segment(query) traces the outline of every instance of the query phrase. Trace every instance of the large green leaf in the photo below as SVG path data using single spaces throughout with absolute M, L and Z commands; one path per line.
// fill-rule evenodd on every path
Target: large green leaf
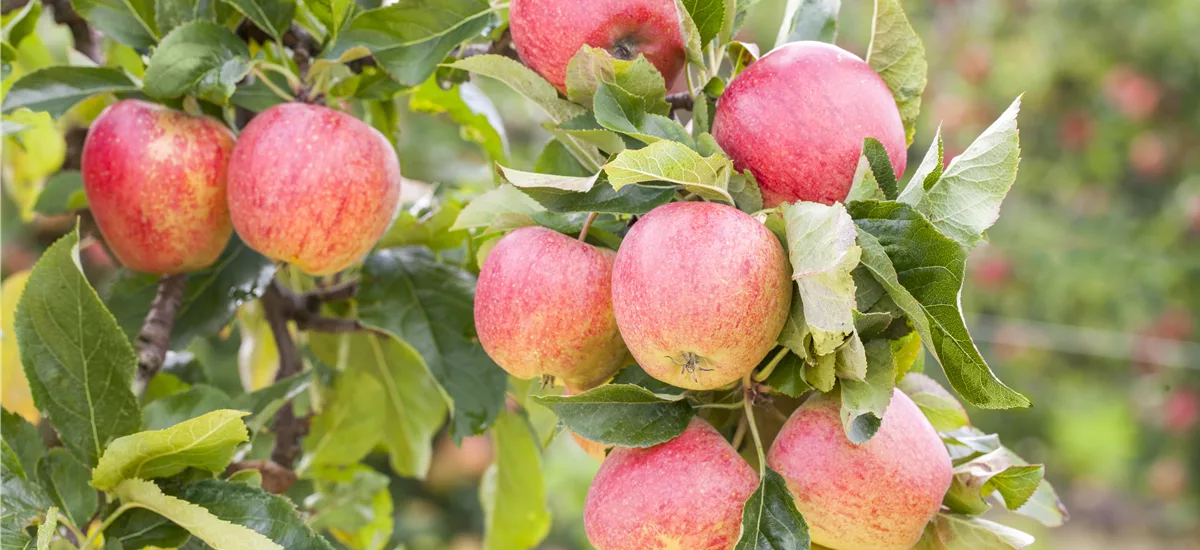
M 27 477 L 32 477 L 36 469 L 38 462 L 46 452 L 43 441 L 37 427 L 18 415 L 7 410 L 1 410 L 0 415 L 0 432 L 4 441 L 16 456 Z
M 15 329 L 22 362 L 37 408 L 45 412 L 61 436 L 64 445 L 86 465 L 94 467 L 109 440 L 137 431 L 141 420 L 139 406 L 131 385 L 137 359 L 129 342 L 87 281 L 75 259 L 78 254 L 78 233 L 73 231 L 50 247 L 35 266 L 17 308 Z
M 858 244 L 863 248 L 862 261 L 906 315 L 922 339 L 941 364 L 948 380 L 957 392 L 970 403 L 985 408 L 1028 407 L 1030 401 L 1001 382 L 990 369 L 972 341 L 959 306 L 965 267 L 965 252 L 959 244 L 938 232 L 932 224 L 909 206 L 896 202 L 861 201 L 849 204 L 849 210 L 858 228 Z
M 673 439 L 684 431 L 695 411 L 680 395 L 656 394 L 639 386 L 628 384 L 607 384 L 586 392 L 571 396 L 535 396 L 534 400 L 554 411 L 564 425 L 587 440 L 628 447 L 650 447 Z
M 378 445 L 389 428 L 388 416 L 379 412 L 386 408 L 384 389 L 365 369 L 344 364 L 344 371 L 335 383 L 327 404 L 313 419 L 309 433 L 304 442 L 306 453 L 299 470 L 307 475 L 310 471 L 326 466 L 347 466 L 357 463 Z
M 486 550 L 522 550 L 537 547 L 549 532 L 552 517 L 547 506 L 547 493 L 541 470 L 541 449 L 532 429 L 523 417 L 510 413 L 499 415 L 493 430 L 496 461 L 486 472 L 480 484 L 480 499 L 484 510 Z
M 592 212 L 640 215 L 669 202 L 675 194 L 676 190 L 673 186 L 633 185 L 615 189 L 605 181 L 592 187 L 587 193 L 564 192 L 542 188 L 525 188 L 524 192 L 550 211 L 566 213 L 579 212 Z
M 787 246 L 792 269 L 792 277 L 796 281 L 803 313 L 802 323 L 792 315 L 793 322 L 802 332 L 806 329 L 812 340 L 812 348 L 816 355 L 827 355 L 839 347 L 854 330 L 855 288 L 851 272 L 858 264 L 860 251 L 854 243 L 855 232 L 853 221 L 841 204 L 828 205 L 806 202 L 783 204 L 782 211 L 786 226 Z M 784 344 L 795 351 L 802 350 L 797 341 Z
M 217 260 L 209 267 L 190 274 L 180 307 L 176 315 L 176 324 L 171 336 L 171 350 L 185 350 L 196 337 L 218 333 L 232 321 L 238 307 L 259 297 L 276 272 L 274 263 L 248 247 L 235 235 Z M 140 330 L 144 319 L 157 292 L 158 276 L 121 270 L 105 292 L 105 301 L 127 336 L 132 340 Z
M 332 550 L 332 546 L 306 524 L 292 503 L 286 498 L 243 483 L 237 483 L 211 479 L 206 479 L 186 485 L 176 493 L 178 497 L 205 509 L 217 518 L 249 528 L 285 548 L 304 548 L 316 550 Z
M 733 2 L 736 0 L 681 0 L 691 18 L 699 35 L 700 43 L 702 47 L 706 45 L 722 31 L 726 10 L 725 1 Z
M 248 74 L 250 53 L 246 44 L 226 27 L 209 21 L 197 20 L 182 25 L 174 29 L 155 50 L 146 69 L 145 80 L 145 93 L 156 98 L 175 98 L 187 94 L 194 94 L 218 104 L 225 104 L 233 93 L 238 82 Z
M 614 84 L 601 82 L 596 89 L 593 101 L 593 110 L 596 123 L 602 128 L 632 137 L 642 142 L 649 144 L 662 140 L 678 141 L 693 150 L 695 146 L 693 140 L 684 127 L 676 121 L 660 114 L 649 112 L 651 107 L 645 99 Z M 579 117 L 560 127 L 571 134 L 570 124 L 583 118 Z M 600 142 L 596 142 L 602 149 L 613 150 Z M 595 131 L 591 129 L 580 129 L 585 132 Z
M 92 486 L 110 492 L 123 480 L 135 478 L 145 479 L 172 476 L 190 467 L 214 472 L 222 472 L 230 462 L 237 447 L 250 439 L 242 419 L 248 412 L 221 409 L 161 430 L 142 432 L 116 439 L 108 446 L 92 474 Z
M 455 438 L 481 433 L 488 427 L 504 403 L 505 374 L 470 337 L 474 331 L 474 308 L 475 277 L 459 267 L 441 263 L 425 248 L 410 247 L 380 251 L 368 257 L 364 264 L 358 298 L 360 319 L 366 324 L 381 328 L 403 339 L 420 353 L 429 369 L 453 402 L 454 417 L 450 432 Z
M 840 8 L 840 0 L 788 0 L 785 8 L 784 17 L 775 42 L 776 47 L 791 42 L 817 40 L 833 44 L 836 40 L 838 28 L 838 15 Z
M 155 26 L 154 7 L 154 0 L 72 0 L 71 5 L 87 22 L 108 37 L 116 41 L 134 48 L 147 48 L 154 45 L 161 35 Z
M 758 487 L 747 500 L 743 508 L 741 535 L 733 550 L 800 550 L 809 548 L 811 542 L 806 521 L 797 508 L 783 478 L 773 470 L 767 467 Z
M 183 499 L 165 494 L 158 486 L 151 482 L 139 479 L 126 479 L 116 486 L 113 491 L 124 505 L 142 508 L 152 511 L 187 529 L 191 534 L 217 550 L 236 550 L 250 548 L 258 550 L 283 550 L 284 547 L 258 532 L 219 516 L 185 496 Z M 218 503 L 242 512 L 248 508 L 248 502 L 244 502 L 245 496 L 234 491 L 218 491 L 224 493 Z M 241 521 L 272 521 L 271 516 L 237 515 L 225 514 Z M 254 489 L 242 484 L 219 482 L 215 480 L 205 480 L 224 486 Z M 211 492 L 196 490 L 196 496 L 214 498 Z
M 907 138 L 907 143 L 911 143 L 915 128 L 915 122 L 920 110 L 921 98 L 927 82 L 927 65 L 923 43 L 912 27 L 899 0 L 875 0 L 875 12 L 872 31 L 872 38 L 867 55 L 867 62 L 882 78 L 891 91 L 899 109 Z
M 6 530 L 17 530 L 24 529 L 38 516 L 55 504 L 33 479 L 24 477 L 5 469 L 0 475 L 0 494 L 4 495 L 0 502 L 0 521 Z M 6 532 L 3 538 L 8 538 Z
M 39 462 L 37 468 L 37 479 L 50 498 L 60 509 L 74 526 L 86 526 L 98 507 L 98 493 L 89 485 L 90 471 L 81 462 L 64 449 L 56 448 L 49 451 Z
M 1023 464 L 1014 461 L 1012 453 L 1007 448 L 1000 448 L 989 453 L 978 456 L 955 466 L 953 483 L 944 498 L 944 504 L 953 512 L 979 516 L 992 507 L 985 499 L 994 493 L 999 493 L 1005 506 L 1011 510 L 1017 510 L 1028 502 L 1040 485 L 1044 474 L 1044 466 Z
M 217 16 L 214 8 L 217 3 L 217 0 L 155 0 L 155 22 L 160 32 L 166 34 L 180 25 L 196 20 L 215 20 Z
M 727 189 L 733 165 L 729 158 L 719 153 L 704 157 L 682 143 L 664 140 L 653 143 L 641 149 L 623 151 L 603 167 L 612 186 L 617 190 L 626 185 L 653 182 L 666 182 L 684 186 L 689 191 L 710 199 L 733 204 L 734 202 Z
M 290 25 L 296 10 L 295 0 L 224 0 L 248 18 L 258 27 L 269 34 L 276 40 L 280 40 L 287 31 Z
M 28 108 L 34 111 L 46 111 L 53 117 L 58 118 L 77 103 L 93 95 L 108 92 L 128 92 L 138 90 L 137 86 L 121 69 L 101 67 L 82 67 L 52 66 L 36 70 L 20 77 L 8 91 L 3 100 L 3 112 L 7 113 L 20 108 Z

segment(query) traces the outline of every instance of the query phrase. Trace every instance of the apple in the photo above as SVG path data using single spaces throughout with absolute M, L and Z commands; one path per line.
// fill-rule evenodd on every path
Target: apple
M 198 270 L 211 265 L 224 249 L 233 231 L 226 199 L 227 170 L 235 142 L 233 133 L 215 119 L 194 116 L 156 104 L 138 100 L 123 100 L 105 109 L 92 124 L 82 148 L 81 171 L 90 210 L 110 250 L 124 266 L 134 271 L 166 275 Z
M 677 12 L 673 0 L 593 0 L 582 2 L 575 0 L 512 0 L 510 7 L 510 27 L 514 46 L 523 61 L 559 89 L 565 91 L 566 69 L 571 59 L 583 45 L 606 49 L 615 59 L 632 60 L 643 54 L 662 73 L 669 87 L 681 71 L 685 61 L 685 51 Z
M 784 478 L 798 508 L 807 521 L 813 542 L 837 550 L 907 550 L 917 543 L 926 525 L 938 510 L 952 480 L 951 460 L 936 431 L 911 399 L 901 391 L 895 390 L 876 436 L 861 445 L 855 445 L 845 436 L 840 416 L 840 400 L 825 394 L 816 394 L 793 413 L 772 445 L 767 457 L 768 465 Z
M 697 417 L 692 419 L 685 431 L 675 439 L 649 448 L 616 447 L 600 467 L 589 489 L 585 503 L 584 522 L 588 540 L 599 550 L 683 549 L 732 549 L 739 536 L 744 503 L 757 486 L 758 477 L 753 469 L 712 426 Z
M 254 117 L 240 135 L 230 162 L 228 200 L 234 226 L 247 245 L 273 260 L 287 262 L 312 275 L 329 275 L 343 270 L 364 256 L 386 231 L 398 208 L 401 183 L 400 166 L 392 145 L 382 133 L 350 115 L 321 106 L 287 102 L 270 108 Z
M 592 388 L 608 380 L 624 363 L 626 352 L 613 312 L 611 282 L 615 253 L 586 243 L 546 228 L 533 226 L 520 228 L 501 238 L 488 255 L 481 270 L 477 285 L 474 313 L 478 337 L 488 355 L 507 372 L 521 379 L 550 376 L 560 378 L 571 388 Z
M 862 59 L 836 46 L 820 42 L 802 41 L 781 46 L 745 69 L 733 80 L 718 101 L 712 133 L 739 170 L 749 169 L 757 179 L 766 206 L 773 207 L 785 202 L 808 201 L 828 204 L 845 200 L 849 192 L 866 137 L 873 137 L 884 145 L 896 174 L 903 174 L 906 163 L 906 135 L 895 100 L 884 81 Z
M 632 227 L 619 248 L 613 270 L 613 304 L 618 326 L 631 353 L 645 371 L 658 380 L 686 389 L 707 390 L 733 383 L 755 367 L 774 346 L 787 317 L 791 300 L 790 266 L 779 240 L 760 222 L 733 207 L 709 202 L 676 202 L 653 209 Z

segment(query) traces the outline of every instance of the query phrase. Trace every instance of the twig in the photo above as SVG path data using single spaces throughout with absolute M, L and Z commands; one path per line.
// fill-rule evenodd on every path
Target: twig
M 686 92 L 678 92 L 680 93 L 668 94 L 665 99 L 669 103 L 671 112 L 674 113 L 674 111 L 681 110 L 692 111 L 694 107 L 694 101 L 692 96 Z
M 264 317 L 269 326 L 278 349 L 279 365 L 275 380 L 278 381 L 298 373 L 302 370 L 301 357 L 293 339 L 288 325 L 291 315 L 292 305 L 285 294 L 286 290 L 276 281 L 272 280 L 265 290 L 260 301 L 263 308 Z M 307 426 L 295 416 L 293 404 L 289 401 L 282 406 L 276 416 L 275 425 L 276 442 L 271 454 L 271 460 L 286 468 L 291 468 L 301 453 L 300 440 L 307 432 Z
M 472 44 L 467 44 L 462 46 L 455 52 L 455 56 L 461 58 L 488 54 L 499 55 L 519 61 L 521 60 L 512 43 L 510 31 L 506 30 L 496 41 L 490 43 Z
M 156 295 L 152 302 L 136 340 L 138 347 L 138 366 L 135 387 L 136 391 L 139 395 L 162 367 L 169 347 L 176 316 L 182 302 L 188 276 L 184 273 L 174 275 L 164 276 L 159 282 Z

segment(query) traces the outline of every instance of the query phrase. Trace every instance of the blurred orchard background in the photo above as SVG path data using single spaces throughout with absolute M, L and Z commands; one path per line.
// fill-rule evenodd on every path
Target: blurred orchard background
M 1200 549 L 1200 0 L 905 0 L 905 8 L 925 42 L 931 75 L 908 165 L 915 168 L 940 123 L 945 138 L 947 161 L 968 145 L 1020 92 L 1025 94 L 1020 119 L 1023 163 L 989 243 L 974 250 L 963 305 L 982 351 L 1004 380 L 1034 400 L 1034 409 L 991 413 L 972 409 L 972 418 L 984 431 L 1000 431 L 1021 456 L 1042 463 L 1073 515 L 1067 526 L 1050 532 L 1031 521 L 1013 525 L 1039 536 L 1037 549 Z M 482 125 L 463 131 L 448 118 L 471 113 L 429 113 L 417 98 L 397 98 L 403 124 L 396 130 L 409 201 L 436 184 L 443 194 L 471 193 L 494 185 L 486 146 L 506 148 L 510 166 L 527 169 L 547 139 L 537 108 L 495 83 L 477 82 L 506 122 L 492 135 Z M 74 225 L 72 217 L 33 214 L 38 200 L 69 205 L 70 197 L 38 196 L 40 188 L 57 188 L 44 177 L 77 158 L 86 124 L 104 105 L 93 99 L 58 124 L 38 120 L 19 144 L 6 137 L 3 149 L 2 275 L 27 269 L 47 245 Z M 459 448 L 442 439 L 428 480 L 392 480 L 397 528 L 392 542 L 413 550 L 479 548 L 483 514 L 478 508 L 478 479 L 492 459 L 489 440 L 476 437 Z M 588 549 L 581 524 L 583 497 L 598 465 L 562 436 L 548 449 L 544 469 L 556 523 L 543 549 Z M 55 23 L 51 8 L 42 13 L 36 37 L 22 42 L 15 75 L 74 55 L 69 27 Z M 870 33 L 871 1 L 843 0 L 839 44 L 863 56 Z M 760 0 L 740 38 L 771 47 L 786 0 Z M 20 384 L 14 347 L 3 347 L 5 407 Z M 100 278 L 112 262 L 98 244 L 84 249 L 82 261 Z M 10 330 L 15 301 L 3 296 L 3 329 Z

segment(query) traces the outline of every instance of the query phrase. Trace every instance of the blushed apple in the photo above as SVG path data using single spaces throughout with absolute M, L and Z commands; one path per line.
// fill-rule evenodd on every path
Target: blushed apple
M 386 231 L 398 208 L 401 183 L 400 165 L 390 141 L 377 130 L 350 115 L 321 106 L 287 102 L 268 109 L 254 117 L 240 135 L 230 163 L 228 197 L 234 226 L 247 245 L 273 260 L 287 262 L 312 275 L 329 275 L 345 269 L 365 255 Z
M 896 174 L 903 174 L 906 166 L 906 135 L 895 100 L 884 82 L 867 63 L 851 53 L 828 43 L 804 41 L 784 45 L 758 60 L 733 79 L 718 102 L 712 133 L 739 170 L 750 169 L 762 190 L 765 206 L 772 207 L 785 202 L 808 201 L 830 204 L 847 198 L 866 137 L 874 137 L 884 145 Z
M 626 351 L 613 314 L 611 284 L 614 253 L 542 227 L 522 227 L 503 237 L 490 252 L 481 270 L 477 285 L 474 313 L 479 339 L 488 355 L 510 374 L 523 379 L 548 376 L 560 378 L 570 387 L 590 388 L 605 382 L 623 365 Z
M 575 0 L 513 0 L 510 5 L 510 27 L 514 45 L 522 60 L 560 90 L 565 91 L 566 70 L 569 62 L 583 45 L 606 49 L 615 59 L 632 60 L 642 54 L 662 73 L 668 86 L 679 74 L 686 60 L 677 11 L 673 0 L 592 0 L 583 2 Z
M 134 271 L 166 275 L 198 270 L 211 265 L 222 252 L 233 231 L 226 199 L 226 174 L 235 140 L 231 131 L 214 119 L 194 116 L 156 104 L 138 100 L 123 100 L 109 107 L 93 122 L 82 148 L 81 172 L 90 210 L 110 250 L 124 266 Z
M 877 434 L 865 443 L 856 446 L 845 436 L 840 416 L 840 401 L 826 394 L 816 394 L 793 413 L 773 443 L 767 457 L 768 465 L 784 478 L 798 508 L 808 523 L 812 541 L 835 550 L 907 550 L 917 543 L 926 525 L 938 510 L 952 480 L 951 460 L 937 433 L 913 401 L 901 391 L 895 389 Z
M 613 269 L 613 304 L 618 327 L 637 363 L 652 377 L 677 387 L 702 390 L 717 388 L 736 381 L 755 367 L 773 347 L 786 320 L 791 300 L 790 268 L 783 249 L 776 237 L 760 222 L 733 207 L 709 202 L 677 202 L 657 207 L 635 223 L 620 246 Z
M 584 521 L 588 540 L 599 550 L 636 550 L 655 549 L 724 550 L 733 548 L 739 536 L 744 503 L 757 486 L 758 477 L 753 469 L 712 426 L 698 418 L 693 418 L 684 433 L 668 442 L 645 449 L 617 447 L 608 456 L 594 478 L 586 499 Z

